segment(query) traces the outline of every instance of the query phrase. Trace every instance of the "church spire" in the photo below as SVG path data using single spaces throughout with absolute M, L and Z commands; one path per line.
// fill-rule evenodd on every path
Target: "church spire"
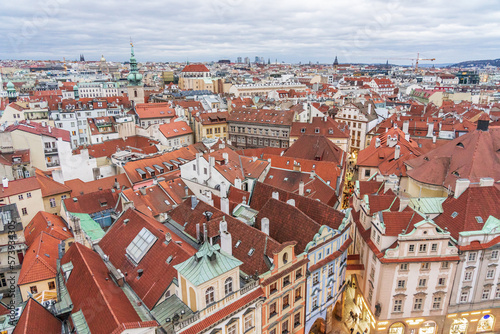
M 131 48 L 130 69 L 130 73 L 127 77 L 128 82 L 129 86 L 141 86 L 142 84 L 142 76 L 138 71 L 137 60 L 136 62 L 134 51 L 134 47 L 132 41 L 130 42 Z

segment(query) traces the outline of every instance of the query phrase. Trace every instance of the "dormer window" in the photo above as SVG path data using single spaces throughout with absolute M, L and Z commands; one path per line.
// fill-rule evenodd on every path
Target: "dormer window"
M 231 277 L 230 277 L 225 280 L 225 286 L 224 284 L 225 290 L 225 294 L 226 296 L 233 292 L 233 281 Z
M 205 293 L 205 297 L 206 303 L 207 306 L 214 303 L 215 301 L 215 294 L 214 289 L 213 287 L 209 287 L 206 291 Z

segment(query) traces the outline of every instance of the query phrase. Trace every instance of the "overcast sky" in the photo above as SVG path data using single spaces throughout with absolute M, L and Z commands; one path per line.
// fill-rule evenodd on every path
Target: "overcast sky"
M 357 62 L 373 63 L 389 61 L 396 64 L 411 64 L 418 51 L 425 58 L 436 58 L 436 63 L 447 63 L 467 60 L 500 58 L 500 5 L 498 0 L 450 1 L 446 0 L 300 0 L 186 0 L 182 1 L 156 0 L 135 1 L 129 0 L 88 0 L 82 1 L 60 0 L 34 1 L 2 1 L 0 15 L 0 59 L 77 59 L 82 52 L 87 60 L 99 60 L 102 53 L 109 61 L 126 61 L 130 56 L 129 40 L 132 36 L 138 61 L 209 61 L 223 59 L 235 61 L 237 56 L 254 58 L 259 55 L 272 61 L 331 63 L 337 54 L 340 63 Z

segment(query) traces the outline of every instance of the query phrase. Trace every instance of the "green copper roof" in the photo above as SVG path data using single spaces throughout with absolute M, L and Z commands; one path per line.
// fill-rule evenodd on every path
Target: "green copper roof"
M 463 236 L 478 235 L 487 234 L 491 234 L 500 232 L 500 219 L 496 218 L 495 217 L 490 215 L 484 224 L 483 228 L 481 230 L 473 231 L 468 231 L 460 232 L 459 234 Z
M 183 310 L 185 312 L 184 319 L 193 314 L 193 311 L 185 304 L 174 294 L 167 298 L 162 302 L 152 309 L 151 312 L 154 318 L 162 325 L 166 324 L 166 319 L 168 318 L 172 319 L 176 313 L 177 314 L 180 315 Z
M 105 234 L 105 233 L 102 229 L 99 224 L 92 219 L 89 214 L 79 213 L 69 213 L 72 215 L 80 219 L 80 225 L 83 230 L 88 237 L 93 241 L 95 241 L 101 239 Z
M 76 330 L 76 333 L 81 334 L 91 334 L 91 332 L 86 321 L 85 316 L 84 316 L 82 311 L 81 310 L 72 314 L 71 313 L 71 318 Z
M 428 198 L 411 198 L 409 204 L 411 208 L 424 214 L 436 214 L 443 213 L 442 204 L 447 197 L 430 197 Z
M 211 245 L 206 241 L 199 249 L 197 253 L 184 262 L 174 266 L 175 269 L 190 282 L 194 285 L 197 286 L 223 274 L 241 265 L 242 262 L 230 255 L 220 250 L 220 245 Z

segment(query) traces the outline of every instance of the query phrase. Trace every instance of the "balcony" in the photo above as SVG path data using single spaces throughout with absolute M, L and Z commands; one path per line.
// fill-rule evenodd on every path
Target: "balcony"
M 56 161 L 57 162 L 47 162 L 46 164 L 48 168 L 60 167 L 60 163 Z
M 48 155 L 58 154 L 58 150 L 57 147 L 53 147 L 49 148 L 44 148 L 44 152 L 47 156 Z

